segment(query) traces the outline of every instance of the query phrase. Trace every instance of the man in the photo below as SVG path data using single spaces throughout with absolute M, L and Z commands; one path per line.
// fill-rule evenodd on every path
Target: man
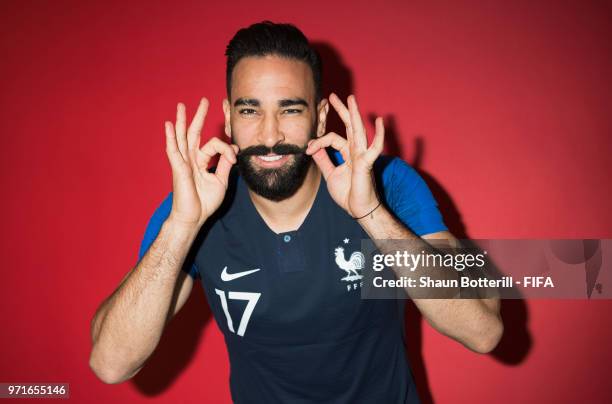
M 428 245 L 394 216 L 394 212 L 426 238 L 454 238 L 442 225 L 432 200 L 418 175 L 400 160 L 379 158 L 385 140 L 382 118 L 376 120 L 376 133 L 370 147 L 354 96 L 350 96 L 346 106 L 335 94 L 323 100 L 320 93 L 320 62 L 303 34 L 293 26 L 264 22 L 239 31 L 227 46 L 227 98 L 224 102 L 225 131 L 232 144 L 213 138 L 200 148 L 200 136 L 209 102 L 203 98 L 189 127 L 184 105 L 178 103 L 176 125 L 166 122 L 166 144 L 173 177 L 173 192 L 153 218 L 141 249 L 142 259 L 98 310 L 92 322 L 93 347 L 89 366 L 106 383 L 120 383 L 138 372 L 155 348 L 168 321 L 181 308 L 190 293 L 194 278 L 200 278 L 216 321 L 225 337 L 231 364 L 230 386 L 233 400 L 238 403 L 309 402 L 358 403 L 384 402 L 389 403 L 419 402 L 405 355 L 398 304 L 391 300 L 361 300 L 359 275 L 344 274 L 353 253 L 359 250 L 361 239 L 410 239 Z M 489 352 L 497 343 L 502 333 L 498 300 L 418 299 L 414 302 L 430 325 L 476 352 Z M 324 131 L 330 103 L 346 126 L 346 138 Z M 421 188 L 424 217 L 404 187 Z M 325 150 L 328 146 L 340 152 L 343 164 L 335 165 Z M 219 161 L 213 172 L 207 169 L 210 160 L 218 153 Z

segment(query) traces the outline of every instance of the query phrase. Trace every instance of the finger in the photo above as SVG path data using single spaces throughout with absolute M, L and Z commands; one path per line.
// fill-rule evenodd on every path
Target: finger
M 177 142 L 179 151 L 180 151 L 184 159 L 188 160 L 187 146 L 186 135 L 186 114 L 185 105 L 179 102 L 177 105 L 177 112 L 175 128 Z
M 337 150 L 340 150 L 348 144 L 347 140 L 334 132 L 331 132 L 327 134 L 309 142 L 306 152 L 308 154 L 312 154 L 321 148 L 330 147 L 330 146 Z
M 223 154 L 219 159 L 217 166 L 215 170 L 215 174 L 220 181 L 227 187 L 229 179 L 229 176 L 233 163 L 228 160 Z
M 312 157 L 315 162 L 321 171 L 326 181 L 335 168 L 335 166 L 332 162 L 324 149 L 319 149 Z
M 349 110 L 335 93 L 331 93 L 329 97 L 329 101 L 332 106 L 336 110 L 344 124 L 347 126 L 350 126 L 351 122 Z
M 312 155 L 318 151 L 319 149 L 323 149 L 327 147 L 332 147 L 340 152 L 345 162 L 350 158 L 350 154 L 348 148 L 348 141 L 344 138 L 334 132 L 331 132 L 317 139 L 310 142 L 306 150 L 306 154 Z
M 191 151 L 196 151 L 200 146 L 201 133 L 207 113 L 209 104 L 208 100 L 206 98 L 202 98 L 199 105 L 195 115 L 189 127 L 187 134 L 188 149 Z
M 220 154 L 233 164 L 236 163 L 236 154 L 235 150 L 232 146 L 218 138 L 211 138 L 198 152 L 197 158 L 197 162 L 198 168 L 206 169 L 210 161 L 215 155 Z
M 358 106 L 354 95 L 350 95 L 347 100 L 349 112 L 351 119 L 353 131 L 354 141 L 356 145 L 362 149 L 367 149 L 367 138 L 365 128 L 359 112 Z
M 174 130 L 171 122 L 166 121 L 164 127 L 165 125 L 166 143 L 166 152 L 170 163 L 172 168 L 175 169 L 179 166 L 178 165 L 184 162 L 184 160 L 179 151 Z
M 347 138 L 350 142 L 352 139 L 352 126 L 351 121 L 350 114 L 348 110 L 341 100 L 340 100 L 338 96 L 333 93 L 329 95 L 329 101 L 332 106 L 336 111 L 343 122 L 347 130 Z
M 374 138 L 371 144 L 366 153 L 368 161 L 373 163 L 376 159 L 382 153 L 384 146 L 384 137 L 385 131 L 382 117 L 377 117 L 375 122 L 375 126 L 376 130 Z
M 317 137 L 322 137 L 325 133 L 328 113 L 329 111 L 329 101 L 323 99 L 324 105 L 321 111 L 319 112 L 317 130 Z

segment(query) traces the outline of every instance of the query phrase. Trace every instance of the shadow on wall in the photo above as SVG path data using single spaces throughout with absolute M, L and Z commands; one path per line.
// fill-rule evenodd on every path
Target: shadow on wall
M 528 317 L 528 309 L 525 300 L 502 300 L 501 313 L 504 326 L 504 334 L 501 341 L 491 354 L 495 359 L 504 364 L 514 366 L 523 362 L 529 353 L 532 345 L 532 339 L 527 327 Z M 467 228 L 451 196 L 436 179 L 422 168 L 422 162 L 424 158 L 424 140 L 418 136 L 415 140 L 415 152 L 411 165 L 421 176 L 427 184 L 438 204 L 446 225 L 451 233 L 460 239 L 466 240 L 470 239 Z M 421 399 L 424 404 L 430 404 L 434 401 L 428 386 L 422 383 L 427 383 L 425 369 L 422 358 L 422 318 L 415 305 L 409 301 L 406 313 L 406 328 L 415 332 L 408 334 L 408 350 L 411 358 L 420 358 L 412 363 Z M 400 137 L 396 135 L 394 119 L 390 121 L 388 149 L 391 154 L 399 155 L 398 151 L 402 150 L 399 141 Z
M 333 92 L 346 104 L 346 100 L 353 90 L 353 74 L 344 64 L 338 52 L 330 45 L 326 43 L 316 42 L 312 44 L 319 54 L 323 63 L 323 71 L 322 96 L 326 98 Z M 327 117 L 326 132 L 334 132 L 343 135 L 346 131 L 343 123 L 335 112 L 335 110 L 330 106 L 329 112 Z
M 491 354 L 497 360 L 507 365 L 518 365 L 527 357 L 532 345 L 531 337 L 527 328 L 528 314 L 527 306 L 524 300 L 502 300 L 501 312 L 505 328 L 504 336 L 497 347 Z M 457 208 L 450 195 L 436 179 L 421 167 L 425 156 L 423 137 L 417 136 L 415 140 L 415 152 L 411 164 L 426 182 L 437 202 L 445 222 L 451 233 L 460 239 L 469 239 L 468 231 Z M 409 300 L 405 314 L 405 325 L 407 332 L 407 350 L 421 400 L 424 404 L 433 403 L 433 397 L 430 389 L 422 353 L 422 317 L 415 305 Z M 353 75 L 343 62 L 342 58 L 334 47 L 326 43 L 315 43 L 314 45 L 324 62 L 323 69 L 323 96 L 327 97 L 332 92 L 336 93 L 343 101 L 353 92 Z M 397 124 L 394 116 L 385 116 L 385 148 L 388 154 L 397 156 L 407 161 L 401 152 L 403 150 L 397 130 Z M 327 130 L 342 134 L 346 132 L 344 126 L 335 113 L 329 113 Z M 375 114 L 366 114 L 373 125 Z
M 131 381 L 134 385 L 143 395 L 152 397 L 163 393 L 180 376 L 183 371 L 196 356 L 197 347 L 201 342 L 203 332 L 207 324 L 211 323 L 211 313 L 199 280 L 195 280 L 192 295 L 166 328 L 156 349 L 141 370 Z
M 528 308 L 525 300 L 519 299 L 502 300 L 501 313 L 505 328 L 502 339 L 492 354 L 497 360 L 507 365 L 518 365 L 527 357 L 532 345 L 532 339 L 527 327 L 528 317 Z M 470 239 L 466 226 L 452 198 L 434 177 L 422 169 L 421 165 L 424 158 L 424 143 L 422 137 L 416 137 L 415 142 L 415 151 L 412 165 L 424 179 L 438 203 L 446 224 L 450 231 L 459 239 Z M 393 135 L 394 140 L 399 138 Z
M 193 293 L 182 309 L 166 328 L 158 346 L 141 371 L 131 381 L 141 393 L 147 396 L 155 396 L 164 392 L 188 365 L 194 357 L 205 327 L 210 322 L 211 314 L 204 293 Z M 518 365 L 527 357 L 532 344 L 527 328 L 528 311 L 524 300 L 503 300 L 502 305 L 502 314 L 505 327 L 505 332 L 501 342 L 492 354 L 498 361 L 508 365 Z M 433 398 L 430 389 L 422 353 L 422 317 L 412 302 L 408 302 L 405 317 L 405 325 L 407 332 L 407 351 L 421 400 L 424 404 L 433 403 Z M 417 137 L 415 143 L 415 152 L 412 164 L 428 185 L 438 203 L 446 224 L 451 232 L 460 239 L 469 239 L 467 229 L 455 204 L 450 196 L 435 178 L 421 167 L 424 155 L 424 143 L 422 138 Z M 324 62 L 323 96 L 327 97 L 332 91 L 344 100 L 353 92 L 353 74 L 344 64 L 338 52 L 328 43 L 313 43 Z M 394 116 L 385 116 L 386 140 L 386 149 L 389 154 L 405 159 L 401 154 L 402 149 Z M 330 111 L 326 130 L 341 134 L 345 133 L 344 126 L 336 114 Z M 367 114 L 368 118 L 373 121 L 374 115 Z M 195 289 L 201 290 L 196 281 Z

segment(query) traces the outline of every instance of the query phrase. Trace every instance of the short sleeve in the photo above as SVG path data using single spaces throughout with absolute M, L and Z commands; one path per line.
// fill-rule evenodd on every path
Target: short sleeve
M 395 157 L 383 166 L 382 181 L 386 200 L 393 213 L 418 236 L 449 230 L 444 223 L 436 201 L 426 183 L 416 170 L 399 158 Z
M 150 219 L 145 231 L 145 233 L 139 249 L 138 260 L 141 260 L 157 237 L 163 224 L 169 215 L 172 207 L 172 191 L 169 194 L 155 211 Z M 191 277 L 195 279 L 199 277 L 199 272 L 194 263 L 190 264 L 187 264 L 181 269 L 188 273 Z

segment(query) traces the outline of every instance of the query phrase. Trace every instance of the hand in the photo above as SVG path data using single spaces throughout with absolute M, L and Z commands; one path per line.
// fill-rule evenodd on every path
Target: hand
M 188 129 L 186 129 L 186 118 L 185 105 L 179 102 L 177 106 L 177 115 L 175 128 L 171 122 L 165 121 L 166 143 L 166 151 L 172 169 L 173 185 L 173 202 L 169 220 L 185 225 L 199 229 L 209 216 L 210 217 L 223 201 L 228 185 L 229 174 L 232 165 L 236 163 L 237 146 L 228 144 L 215 137 L 211 138 L 205 145 L 200 148 L 201 132 L 209 105 L 207 98 L 202 98 L 195 115 Z M 210 161 L 216 154 L 220 154 L 219 162 L 213 174 L 207 170 Z
M 373 164 L 382 151 L 384 142 L 384 130 L 382 118 L 378 117 L 375 123 L 376 131 L 372 144 L 368 148 L 365 128 L 361 119 L 354 95 L 349 96 L 347 100 L 348 109 L 336 95 L 332 93 L 329 98 L 330 103 L 337 112 L 346 127 L 346 139 L 335 133 L 331 132 L 309 143 L 306 153 L 312 156 L 325 178 L 329 192 L 336 203 L 349 213 L 353 217 L 361 217 L 367 214 L 379 205 L 380 201 L 377 195 L 373 173 Z M 344 159 L 344 163 L 335 167 L 324 149 L 330 146 L 339 151 Z

